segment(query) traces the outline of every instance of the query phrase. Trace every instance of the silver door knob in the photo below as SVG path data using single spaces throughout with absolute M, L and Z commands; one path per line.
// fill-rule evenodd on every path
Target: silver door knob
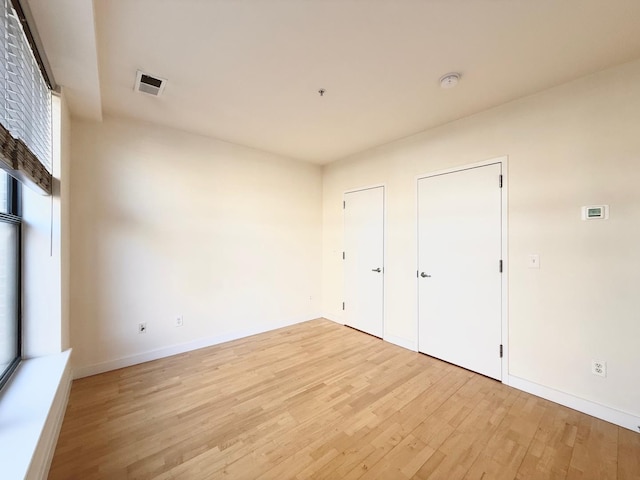
M 431 278 L 431 275 L 424 273 L 426 272 L 421 272 L 421 277 L 426 278 Z
M 381 272 L 381 268 L 375 268 L 377 269 L 372 269 L 372 272 L 376 272 L 380 273 Z

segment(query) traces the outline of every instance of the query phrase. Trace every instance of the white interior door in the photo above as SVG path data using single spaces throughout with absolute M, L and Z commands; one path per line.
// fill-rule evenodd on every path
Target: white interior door
M 384 227 L 384 187 L 377 187 L 344 194 L 344 220 L 345 242 L 344 260 L 345 282 L 345 302 L 344 307 L 346 324 L 354 328 L 379 337 L 383 337 L 383 323 Z
M 501 379 L 501 305 L 502 301 L 501 256 L 502 223 L 501 164 L 497 163 L 419 179 L 418 184 L 418 231 L 419 351 L 496 379 Z

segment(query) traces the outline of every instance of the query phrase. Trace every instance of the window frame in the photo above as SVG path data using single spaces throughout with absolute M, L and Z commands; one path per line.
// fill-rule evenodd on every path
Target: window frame
M 16 306 L 15 311 L 16 318 L 12 319 L 16 322 L 16 338 L 14 339 L 16 343 L 16 356 L 4 371 L 0 373 L 0 390 L 6 384 L 22 360 L 22 216 L 21 193 L 22 186 L 17 180 L 9 175 L 6 176 L 7 188 L 7 213 L 0 213 L 0 222 L 14 224 L 17 228 L 15 271 L 14 286 Z

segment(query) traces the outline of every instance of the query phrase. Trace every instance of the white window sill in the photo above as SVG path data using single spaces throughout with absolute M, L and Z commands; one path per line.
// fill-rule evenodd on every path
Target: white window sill
M 64 388 L 63 408 L 66 404 L 66 396 L 70 378 L 68 365 L 71 350 L 62 353 L 22 361 L 13 376 L 0 395 L 0 465 L 2 465 L 2 478 L 7 480 L 22 479 L 33 476 L 33 472 L 42 472 L 43 468 L 47 468 L 57 435 L 61 418 L 49 420 L 59 389 Z M 46 426 L 54 430 L 45 432 Z

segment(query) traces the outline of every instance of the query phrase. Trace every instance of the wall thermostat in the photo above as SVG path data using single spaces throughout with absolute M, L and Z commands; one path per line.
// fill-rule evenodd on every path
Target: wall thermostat
M 608 219 L 608 205 L 593 205 L 589 206 L 582 206 L 582 220 L 604 219 Z

